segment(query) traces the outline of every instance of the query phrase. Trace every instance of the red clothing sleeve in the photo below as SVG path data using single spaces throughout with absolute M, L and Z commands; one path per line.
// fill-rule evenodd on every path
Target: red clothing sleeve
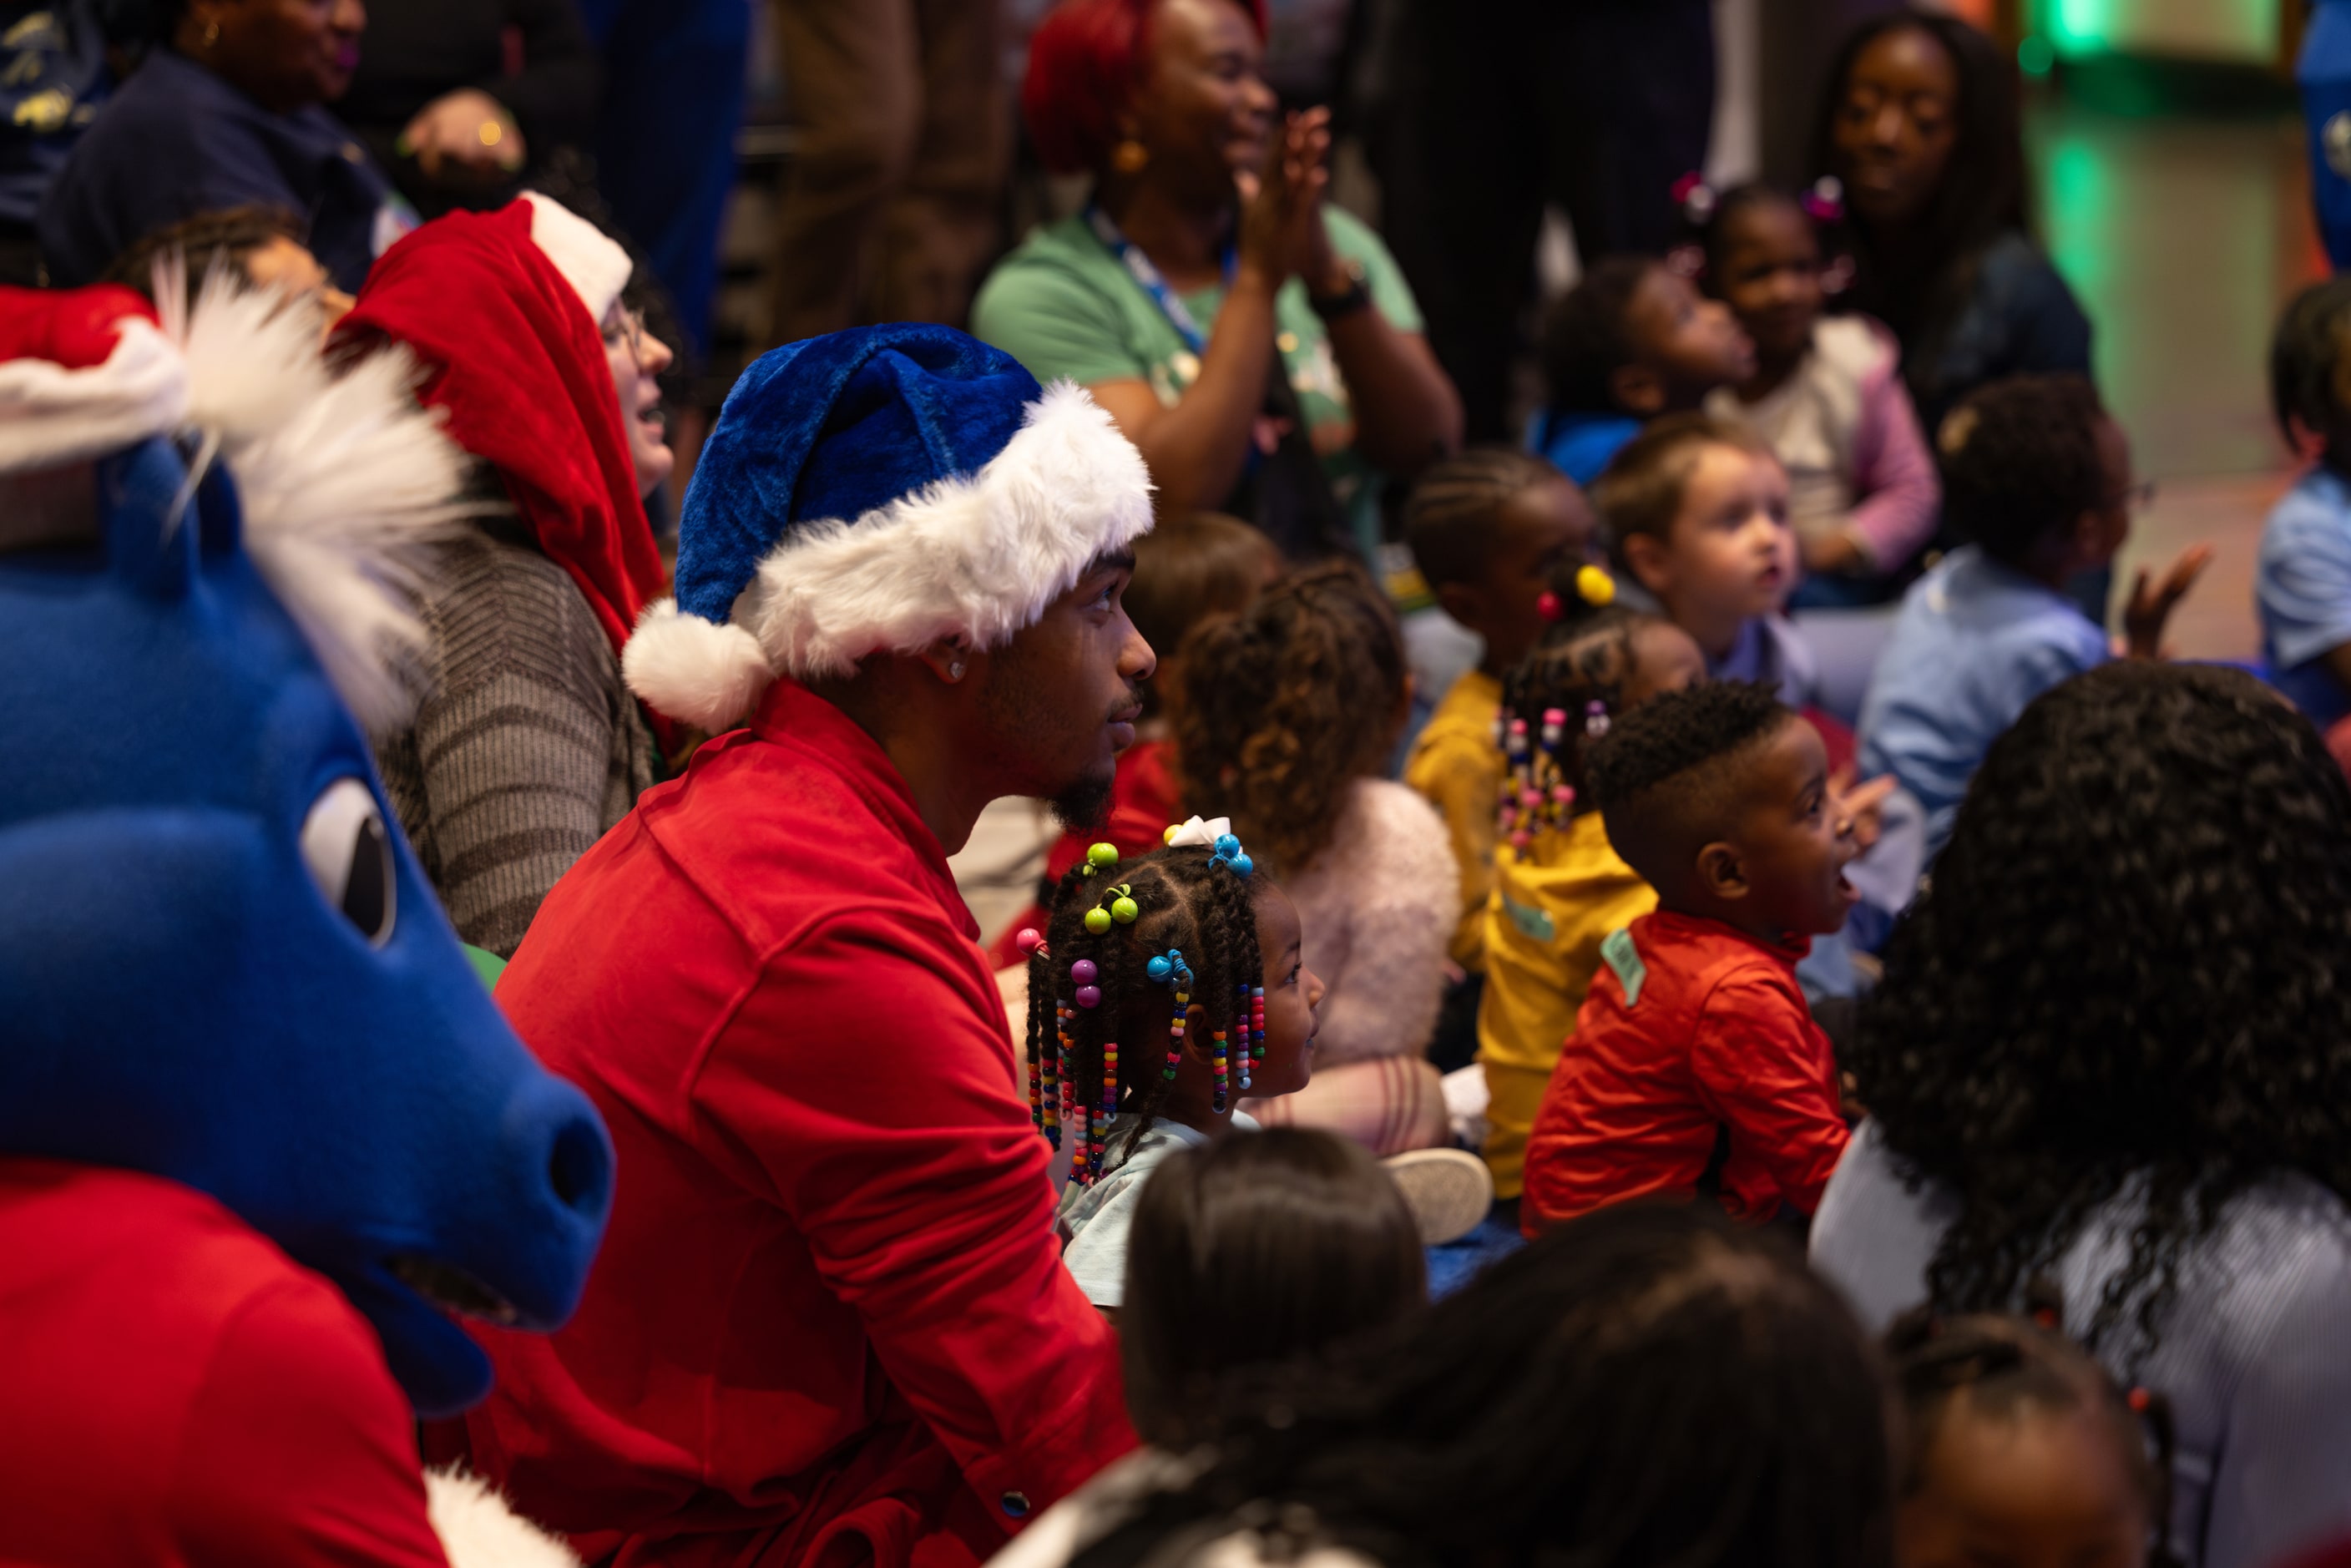
M 385 1366 L 372 1330 L 323 1281 L 302 1280 L 272 1286 L 253 1296 L 225 1332 L 189 1411 L 172 1508 L 190 1568 L 448 1568 L 430 1523 L 409 1406 Z
M 1729 1129 L 1730 1157 L 1725 1170 L 1724 1195 L 1756 1211 L 1735 1217 L 1759 1220 L 1771 1218 L 1767 1196 L 1742 1190 L 1754 1184 L 1740 1179 L 1744 1170 L 1761 1169 L 1786 1202 L 1808 1215 L 1813 1212 L 1851 1135 L 1840 1114 L 1832 1055 L 1792 978 L 1759 972 L 1735 973 L 1715 987 L 1701 1010 L 1691 1045 L 1692 1073 L 1700 1100 Z
M 1123 1407 L 1114 1335 L 1061 1266 L 1046 1146 L 1013 1091 L 1012 1060 L 1001 1007 L 977 960 L 947 961 L 962 935 L 911 918 L 903 908 L 841 911 L 773 958 L 713 1045 L 693 1091 L 695 1109 L 716 1133 L 712 1156 L 767 1183 L 806 1240 L 818 1276 L 860 1320 L 889 1378 L 936 1434 L 1008 1533 L 1019 1521 L 1005 1497 L 1019 1492 L 1031 1511 L 1060 1499 L 1135 1444 Z

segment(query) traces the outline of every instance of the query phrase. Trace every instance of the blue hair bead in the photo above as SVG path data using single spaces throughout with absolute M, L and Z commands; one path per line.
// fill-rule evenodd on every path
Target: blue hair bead
M 1153 982 L 1165 984 L 1174 973 L 1171 962 L 1165 956 L 1154 956 L 1147 962 L 1146 970 L 1148 977 Z
M 1253 862 L 1250 857 L 1244 853 L 1238 853 L 1231 858 L 1230 863 L 1233 870 L 1238 876 L 1245 878 L 1251 874 Z
M 1234 834 L 1227 833 L 1218 836 L 1215 841 L 1214 849 L 1216 855 L 1219 858 L 1230 859 L 1239 853 L 1241 846 L 1238 838 Z

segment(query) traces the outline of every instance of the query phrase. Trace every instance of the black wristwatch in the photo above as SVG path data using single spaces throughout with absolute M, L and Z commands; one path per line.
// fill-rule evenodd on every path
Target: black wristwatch
M 1344 318 L 1370 305 L 1372 300 L 1364 270 L 1359 263 L 1350 260 L 1343 264 L 1350 284 L 1343 291 L 1328 295 L 1309 294 L 1308 302 L 1317 316 L 1326 323 Z

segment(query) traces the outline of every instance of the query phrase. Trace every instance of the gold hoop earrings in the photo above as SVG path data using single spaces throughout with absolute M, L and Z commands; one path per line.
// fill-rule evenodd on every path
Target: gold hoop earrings
M 1111 160 L 1113 170 L 1122 175 L 1132 176 L 1141 172 L 1148 162 L 1149 152 L 1142 142 L 1133 139 L 1119 141 L 1113 150 Z

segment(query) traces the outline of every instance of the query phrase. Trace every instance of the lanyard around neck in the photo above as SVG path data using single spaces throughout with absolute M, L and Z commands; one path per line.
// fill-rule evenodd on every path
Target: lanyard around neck
M 1130 276 L 1154 302 L 1195 355 L 1205 353 L 1206 337 L 1192 314 L 1149 258 L 1127 238 L 1099 204 L 1089 204 L 1084 217 L 1096 238 L 1121 262 Z M 1223 254 L 1224 281 L 1228 287 L 1236 272 L 1237 261 L 1235 250 L 1228 243 Z

